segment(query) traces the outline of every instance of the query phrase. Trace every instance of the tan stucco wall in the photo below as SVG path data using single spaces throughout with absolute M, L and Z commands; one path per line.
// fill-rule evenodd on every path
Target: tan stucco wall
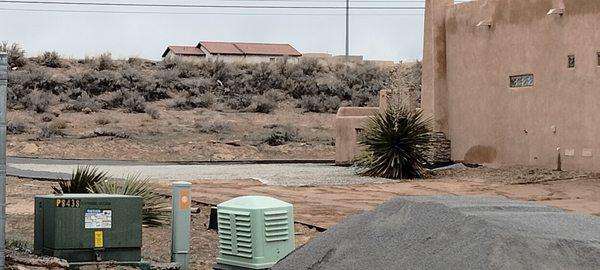
M 379 95 L 380 105 L 379 107 L 343 107 L 339 108 L 336 117 L 336 129 L 335 158 L 336 164 L 351 164 L 356 155 L 359 154 L 360 150 L 358 143 L 357 129 L 362 129 L 370 118 L 378 112 L 387 108 L 388 104 L 387 100 L 390 95 L 390 90 L 381 90 Z
M 445 18 L 445 43 L 445 61 L 434 60 L 428 52 L 432 45 L 426 45 L 423 81 L 423 106 L 425 111 L 441 107 L 431 104 L 442 102 L 443 113 L 440 118 L 436 113 L 436 121 L 447 121 L 447 135 L 452 144 L 452 159 L 476 163 L 499 165 L 528 165 L 555 169 L 557 162 L 557 147 L 561 149 L 563 169 L 577 169 L 600 170 L 600 71 L 597 54 L 600 50 L 600 0 L 564 0 L 565 15 L 547 15 L 548 10 L 562 6 L 561 0 L 491 0 L 457 4 L 448 8 Z M 523 88 L 509 88 L 509 75 L 534 74 L 535 86 Z M 446 80 L 448 95 L 436 93 L 430 84 Z M 576 58 L 576 68 L 568 69 L 567 60 L 572 53 Z M 484 20 L 491 20 L 491 27 L 475 25 Z M 442 69 L 445 74 L 427 74 L 428 70 Z M 425 42 L 431 37 L 431 30 L 426 30 Z M 440 80 L 433 80 L 431 76 L 446 75 Z
M 285 60 L 289 63 L 297 63 L 300 57 L 293 57 L 271 56 L 266 56 L 244 55 L 207 55 L 206 58 L 212 60 L 218 61 L 222 61 L 226 63 L 246 63 L 250 64 L 263 63 L 267 63 L 273 61 L 281 61 Z
M 354 158 L 358 154 L 357 133 L 357 129 L 362 128 L 370 117 L 380 110 L 378 107 L 343 107 L 338 110 L 336 117 L 336 152 L 335 156 L 336 164 L 351 164 Z

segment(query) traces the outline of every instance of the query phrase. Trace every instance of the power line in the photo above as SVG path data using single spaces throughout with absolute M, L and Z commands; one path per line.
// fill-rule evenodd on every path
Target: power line
M 256 15 L 261 16 L 345 16 L 345 13 L 251 13 L 229 12 L 230 13 L 222 12 L 172 12 L 150 11 L 123 11 L 101 10 L 80 10 L 58 9 L 32 9 L 10 8 L 0 8 L 0 11 L 10 11 L 33 12 L 42 12 L 65 13 L 87 13 L 110 14 L 132 14 L 177 15 L 231 15 L 252 16 Z M 352 16 L 422 16 L 425 14 L 419 13 L 351 13 Z
M 96 2 L 76 2 L 54 1 L 22 1 L 2 0 L 0 3 L 21 4 L 55 5 L 84 6 L 106 6 L 129 7 L 144 7 L 167 8 L 224 8 L 247 9 L 327 9 L 331 10 L 336 9 L 344 9 L 347 7 L 337 6 L 283 6 L 261 5 L 211 5 L 189 4 L 155 4 L 133 3 Z M 382 6 L 359 6 L 355 7 L 350 7 L 350 9 L 363 10 L 421 10 L 425 7 L 419 6 L 392 6 L 388 7 Z

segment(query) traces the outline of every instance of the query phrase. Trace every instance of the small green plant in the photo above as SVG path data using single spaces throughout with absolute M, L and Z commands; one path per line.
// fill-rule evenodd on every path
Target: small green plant
M 33 244 L 31 240 L 19 234 L 7 234 L 6 241 L 5 240 L 6 247 L 7 249 L 14 250 L 30 250 L 33 248 Z
M 421 111 L 410 110 L 405 107 L 390 106 L 386 111 L 379 113 L 370 119 L 366 125 L 359 139 L 359 143 L 365 147 L 363 151 L 355 161 L 360 174 L 366 176 L 383 177 L 393 179 L 416 178 L 422 177 L 423 171 L 423 166 L 426 162 L 426 156 L 428 145 L 430 138 L 430 121 L 424 117 Z
M 149 178 L 141 178 L 139 174 L 128 175 L 125 180 L 103 180 L 96 183 L 95 185 L 88 187 L 88 191 L 92 193 L 109 194 L 129 195 L 142 197 L 143 201 L 142 218 L 143 224 L 149 226 L 161 226 L 168 223 L 170 215 L 168 204 L 163 196 L 153 191 L 157 188 L 151 183 Z
M 78 166 L 72 173 L 69 180 L 61 180 L 58 182 L 59 186 L 57 187 L 53 187 L 53 189 L 57 194 L 76 193 L 89 193 L 89 189 L 94 186 L 99 182 L 107 180 L 108 176 L 106 172 L 100 171 L 95 167 L 87 166 Z
M 289 142 L 297 141 L 299 136 L 298 134 L 298 130 L 289 126 L 284 126 L 275 129 L 271 132 L 265 140 L 264 142 L 271 146 L 276 146 L 283 145 Z

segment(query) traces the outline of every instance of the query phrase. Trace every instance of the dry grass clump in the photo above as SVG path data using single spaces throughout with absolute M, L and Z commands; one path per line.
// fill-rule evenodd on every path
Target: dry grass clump
M 227 133 L 231 131 L 232 127 L 231 123 L 227 122 L 219 121 L 211 121 L 209 122 L 197 122 L 194 126 L 196 130 L 201 133 Z
M 145 109 L 145 113 L 148 114 L 151 118 L 155 120 L 160 119 L 160 113 L 158 109 L 154 107 L 148 107 Z
M 99 125 L 107 125 L 111 123 L 112 122 L 110 118 L 102 116 L 103 117 L 98 117 L 95 121 L 96 124 Z

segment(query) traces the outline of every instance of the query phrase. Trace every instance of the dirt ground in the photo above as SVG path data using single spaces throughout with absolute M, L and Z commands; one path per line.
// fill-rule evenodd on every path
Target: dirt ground
M 497 196 L 521 200 L 533 201 L 575 212 L 596 215 L 600 215 L 600 178 L 597 174 L 578 172 L 556 172 L 536 169 L 522 168 L 494 169 L 482 167 L 435 172 L 429 179 L 405 181 L 395 183 L 336 186 L 307 186 L 297 187 L 267 186 L 253 180 L 203 180 L 193 181 L 192 198 L 201 212 L 192 216 L 191 262 L 194 269 L 210 269 L 218 253 L 217 234 L 207 229 L 209 210 L 208 204 L 216 204 L 237 196 L 262 194 L 278 198 L 295 204 L 295 221 L 323 228 L 331 227 L 347 216 L 371 209 L 393 197 L 403 195 L 464 195 Z M 9 177 L 7 191 L 7 232 L 9 241 L 31 245 L 33 237 L 33 195 L 50 193 L 53 183 L 49 182 Z M 143 228 L 143 258 L 155 261 L 166 262 L 170 257 L 170 227 L 158 228 Z M 297 246 L 305 243 L 319 234 L 316 228 L 296 224 L 296 234 Z M 161 186 L 158 191 L 168 193 L 169 183 L 159 182 Z
M 32 248 L 34 231 L 33 216 L 34 205 L 33 200 L 34 195 L 53 193 L 51 187 L 56 184 L 51 182 L 7 177 L 7 239 L 9 247 Z M 192 207 L 200 209 L 199 213 L 192 214 L 191 225 L 191 238 L 190 269 L 208 270 L 212 268 L 218 254 L 218 237 L 215 231 L 207 229 L 209 221 L 210 207 L 206 204 L 197 203 Z M 143 228 L 143 240 L 142 255 L 144 259 L 157 262 L 170 262 L 170 248 L 171 230 L 170 226 L 161 227 Z M 296 233 L 296 246 L 302 245 L 319 234 L 317 230 L 296 223 L 295 229 Z
M 182 112 L 168 107 L 174 100 L 165 100 L 149 104 L 160 111 L 160 119 L 152 119 L 150 115 L 143 113 L 127 113 L 116 110 L 104 110 L 90 114 L 65 112 L 60 113 L 55 109 L 57 117 L 50 113 L 40 114 L 29 111 L 10 111 L 7 120 L 26 124 L 26 133 L 8 136 L 8 155 L 13 156 L 59 158 L 88 159 L 149 160 L 155 161 L 174 160 L 240 160 L 263 159 L 288 159 L 293 155 L 293 159 L 334 159 L 334 126 L 335 114 L 303 113 L 291 104 L 284 104 L 271 114 L 218 111 L 209 109 L 196 109 Z M 290 131 L 296 135 L 292 142 L 277 146 L 271 146 L 264 142 L 276 130 Z M 63 136 L 56 135 L 49 138 L 40 138 L 39 133 L 44 125 L 63 126 Z

